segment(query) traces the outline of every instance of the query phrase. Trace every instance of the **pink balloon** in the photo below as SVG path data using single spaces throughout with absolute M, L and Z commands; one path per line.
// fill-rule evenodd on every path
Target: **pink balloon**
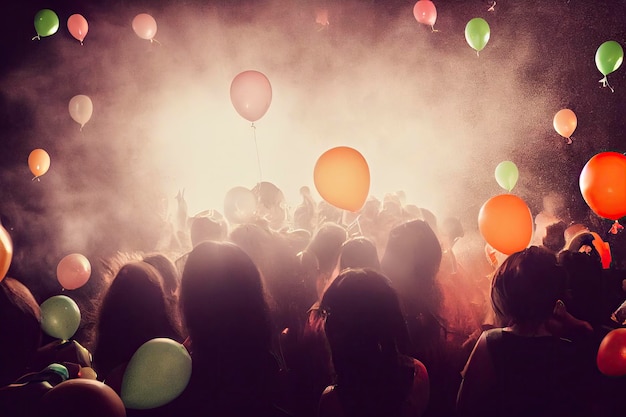
M 136 15 L 132 22 L 132 27 L 134 31 L 140 38 L 152 41 L 157 31 L 157 24 L 154 18 L 150 15 L 145 13 L 140 14 Z
M 261 118 L 267 111 L 271 103 L 272 97 L 272 90 L 271 85 L 267 77 L 259 71 L 249 70 L 239 73 L 233 80 L 231 84 L 230 93 L 231 101 L 237 112 L 244 118 L 249 121 L 253 122 Z
M 437 17 L 437 11 L 435 6 L 433 2 L 428 0 L 420 0 L 415 3 L 413 11 L 414 16 L 419 23 L 431 26 L 431 27 L 435 24 Z
M 76 39 L 83 43 L 84 39 L 88 32 L 88 23 L 86 19 L 82 15 L 78 14 L 73 14 L 68 18 L 67 25 L 69 31 L 72 36 Z
M 81 254 L 77 253 L 73 253 L 64 257 L 57 265 L 57 278 L 62 287 L 69 290 L 77 289 L 85 284 L 89 280 L 91 273 L 91 265 L 87 258 Z

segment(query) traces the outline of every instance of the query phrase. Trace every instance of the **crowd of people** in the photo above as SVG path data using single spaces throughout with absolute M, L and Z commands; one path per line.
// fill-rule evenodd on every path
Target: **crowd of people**
M 182 195 L 167 234 L 152 253 L 120 253 L 106 260 L 104 272 L 91 277 L 99 290 L 79 300 L 83 320 L 72 341 L 52 340 L 41 331 L 41 311 L 33 292 L 16 277 L 6 277 L 0 284 L 0 416 L 63 415 L 324 417 L 617 416 L 626 416 L 626 377 L 608 377 L 598 370 L 595 360 L 601 340 L 612 330 L 626 326 L 626 272 L 617 260 L 605 269 L 591 229 L 579 224 L 573 226 L 552 206 L 538 216 L 533 245 L 508 257 L 486 250 L 484 241 L 478 250 L 455 254 L 457 242 L 468 238 L 460 221 L 452 217 L 439 220 L 431 211 L 406 203 L 402 192 L 387 194 L 382 201 L 371 197 L 358 213 L 348 213 L 313 199 L 305 186 L 301 191 L 303 202 L 293 210 L 287 209 L 279 189 L 265 182 L 253 189 L 258 205 L 247 213 L 236 207 L 189 216 Z M 158 407 L 141 410 L 119 406 L 125 368 L 138 348 L 154 338 L 168 338 L 184 345 L 192 359 L 192 373 L 186 388 L 175 399 Z M 101 386 L 88 385 L 87 393 L 109 399 L 105 406 L 85 394 L 54 394 L 57 387 L 75 379 L 87 379 Z

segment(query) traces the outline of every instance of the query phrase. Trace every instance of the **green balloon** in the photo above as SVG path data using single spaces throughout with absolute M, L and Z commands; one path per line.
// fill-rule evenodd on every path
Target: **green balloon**
M 501 187 L 510 192 L 513 189 L 517 182 L 519 177 L 519 172 L 517 167 L 514 162 L 508 161 L 504 161 L 499 163 L 495 170 L 495 176 L 496 180 Z
M 69 340 L 75 333 L 80 325 L 81 317 L 80 311 L 77 304 L 70 298 L 64 295 L 59 295 L 51 297 L 42 303 L 40 307 L 41 313 L 41 322 L 42 330 L 47 334 L 53 337 L 64 340 Z
M 38 36 L 44 37 L 52 35 L 58 31 L 59 25 L 59 19 L 56 13 L 49 9 L 41 9 L 35 16 L 34 21 L 34 25 Z
M 481 51 L 485 47 L 488 42 L 490 38 L 490 28 L 488 24 L 484 19 L 480 18 L 472 18 L 467 24 L 465 30 L 465 37 L 467 42 L 471 47 L 477 51 Z
M 598 69 L 605 76 L 613 72 L 619 68 L 623 61 L 624 53 L 620 44 L 615 41 L 606 41 L 600 45 L 596 52 L 595 58 L 595 62 Z
M 192 360 L 185 347 L 181 344 L 171 339 L 165 338 L 155 338 L 145 343 L 134 353 L 125 370 L 121 387 L 121 398 L 126 408 L 135 409 L 149 409 L 158 407 L 168 403 L 178 397 L 185 389 L 190 379 L 192 370 Z

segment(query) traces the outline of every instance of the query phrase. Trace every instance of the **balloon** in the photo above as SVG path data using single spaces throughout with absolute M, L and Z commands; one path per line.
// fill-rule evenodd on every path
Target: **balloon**
M 64 295 L 58 295 L 49 298 L 41 304 L 41 323 L 43 331 L 47 334 L 53 337 L 64 340 L 69 340 L 75 333 L 80 325 L 81 317 L 80 311 L 77 304 L 70 298 Z
M 590 232 L 594 238 L 593 243 L 594 248 L 596 249 L 599 254 L 601 258 L 601 262 L 603 269 L 609 269 L 612 259 L 611 251 L 610 247 L 609 242 L 604 242 L 600 236 L 595 232 Z
M 68 18 L 67 25 L 69 31 L 72 36 L 83 44 L 84 39 L 88 32 L 88 23 L 86 19 L 82 15 L 78 14 L 73 14 Z
M 602 152 L 594 156 L 586 163 L 581 172 L 579 180 L 579 184 L 582 195 L 585 201 L 588 205 L 598 216 L 613 220 L 617 220 L 626 215 L 626 156 L 620 153 L 614 152 Z
M 503 161 L 496 166 L 495 172 L 495 176 L 496 180 L 501 187 L 510 192 L 513 189 L 517 182 L 519 177 L 519 172 L 517 167 L 514 162 L 508 161 Z
M 604 374 L 608 376 L 622 376 L 626 375 L 626 328 L 619 328 L 611 331 L 604 337 L 599 347 L 596 358 L 598 369 Z
M 576 115 L 572 110 L 568 109 L 560 109 L 555 115 L 553 121 L 553 126 L 556 132 L 568 140 L 568 144 L 572 142 L 570 138 L 577 126 L 577 119 Z
M 337 147 L 324 152 L 318 159 L 314 168 L 314 181 L 316 188 L 324 200 L 336 207 L 354 212 L 360 210 L 368 197 L 370 184 L 370 173 L 368 165 L 362 154 L 350 147 Z
M 57 278 L 62 287 L 68 290 L 76 289 L 84 285 L 89 280 L 91 272 L 91 265 L 87 258 L 81 254 L 77 253 L 73 253 L 62 258 L 60 262 L 58 263 L 56 272 L 57 274 Z
M 48 170 L 50 166 L 50 156 L 45 150 L 41 149 L 34 149 L 29 155 L 28 160 L 28 164 L 30 169 L 33 174 L 37 178 L 45 174 Z
M 224 202 L 224 215 L 231 224 L 243 224 L 251 222 L 253 220 L 257 207 L 257 199 L 253 192 L 245 187 L 238 186 L 231 189 L 226 194 Z
M 11 264 L 13 251 L 12 240 L 9 234 L 5 228 L 0 224 L 0 281 L 2 281 L 5 277 Z
M 121 397 L 126 407 L 132 409 L 149 409 L 161 406 L 168 403 L 178 397 L 185 389 L 191 376 L 192 367 L 190 355 L 182 344 L 167 338 L 157 338 L 144 343 L 134 354 L 128 364 L 124 373 L 121 390 Z
M 90 119 L 92 115 L 93 111 L 93 105 L 91 100 L 88 96 L 84 95 L 76 95 L 70 99 L 69 105 L 68 107 L 70 115 L 72 119 L 81 125 L 81 129 Z
M 150 14 L 142 13 L 135 16 L 132 22 L 132 27 L 134 31 L 140 38 L 152 41 L 157 31 L 157 24 L 154 18 Z
M 472 18 L 467 24 L 465 30 L 465 37 L 468 44 L 474 49 L 478 52 L 482 50 L 486 45 L 490 38 L 490 28 L 488 24 L 484 19 L 480 18 Z
M 605 77 L 619 68 L 623 61 L 624 54 L 621 45 L 615 41 L 606 41 L 599 46 L 596 52 L 595 58 L 595 62 L 598 69 Z
M 126 411 L 122 401 L 112 388 L 99 381 L 92 379 L 79 378 L 66 380 L 55 386 L 41 397 L 41 411 L 40 415 L 44 415 L 48 417 L 80 417 L 88 415 L 91 417 L 126 417 Z
M 415 3 L 413 10 L 414 18 L 420 23 L 433 27 L 435 23 L 437 18 L 437 11 L 435 6 L 433 2 L 428 0 L 420 0 Z
M 42 9 L 36 13 L 34 20 L 34 24 L 37 34 L 35 38 L 44 37 L 52 35 L 58 31 L 59 25 L 59 19 L 56 13 L 49 9 Z
M 511 194 L 502 194 L 491 198 L 482 205 L 478 216 L 479 230 L 486 242 L 499 252 L 508 255 L 525 249 L 531 241 L 533 229 L 533 220 L 530 210 L 525 202 L 520 198 Z
M 272 98 L 272 90 L 271 85 L 267 77 L 259 71 L 249 70 L 240 73 L 234 78 L 231 84 L 230 91 L 231 101 L 236 111 L 245 119 L 253 123 L 258 120 L 268 111 Z

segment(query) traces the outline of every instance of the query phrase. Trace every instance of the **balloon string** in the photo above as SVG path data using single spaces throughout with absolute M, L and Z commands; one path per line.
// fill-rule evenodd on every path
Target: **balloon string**
M 40 36 L 38 35 L 34 36 L 31 40 L 31 41 L 36 39 L 39 40 L 40 40 Z
M 151 43 L 155 43 L 159 45 L 159 46 L 163 46 L 162 45 L 158 40 L 153 38 L 154 39 L 150 39 Z
M 477 57 L 479 57 L 479 51 L 478 50 L 476 51 Z
M 617 234 L 622 230 L 624 229 L 624 226 L 621 225 L 618 221 L 619 220 L 615 220 L 610 230 L 609 229 L 609 233 L 616 235 Z
M 38 182 L 40 182 L 39 176 L 36 176 L 30 181 L 34 182 L 36 180 Z
M 431 32 L 440 32 L 439 30 L 435 29 L 434 30 L 434 25 L 431 25 Z
M 567 142 L 566 141 L 567 145 L 571 145 L 573 142 L 573 141 L 571 137 L 568 137 L 566 138 Z
M 251 126 L 253 130 L 253 134 L 256 152 L 258 168 L 259 172 L 259 182 L 262 182 L 262 174 L 260 158 L 258 145 L 256 135 L 256 127 L 253 121 L 251 125 Z
M 608 87 L 611 91 L 612 92 L 614 92 L 614 88 L 609 84 L 607 76 L 606 75 L 598 82 L 602 83 L 603 88 L 604 87 Z
M 491 5 L 487 11 L 490 12 L 495 12 L 496 1 L 494 0 L 492 5 Z

